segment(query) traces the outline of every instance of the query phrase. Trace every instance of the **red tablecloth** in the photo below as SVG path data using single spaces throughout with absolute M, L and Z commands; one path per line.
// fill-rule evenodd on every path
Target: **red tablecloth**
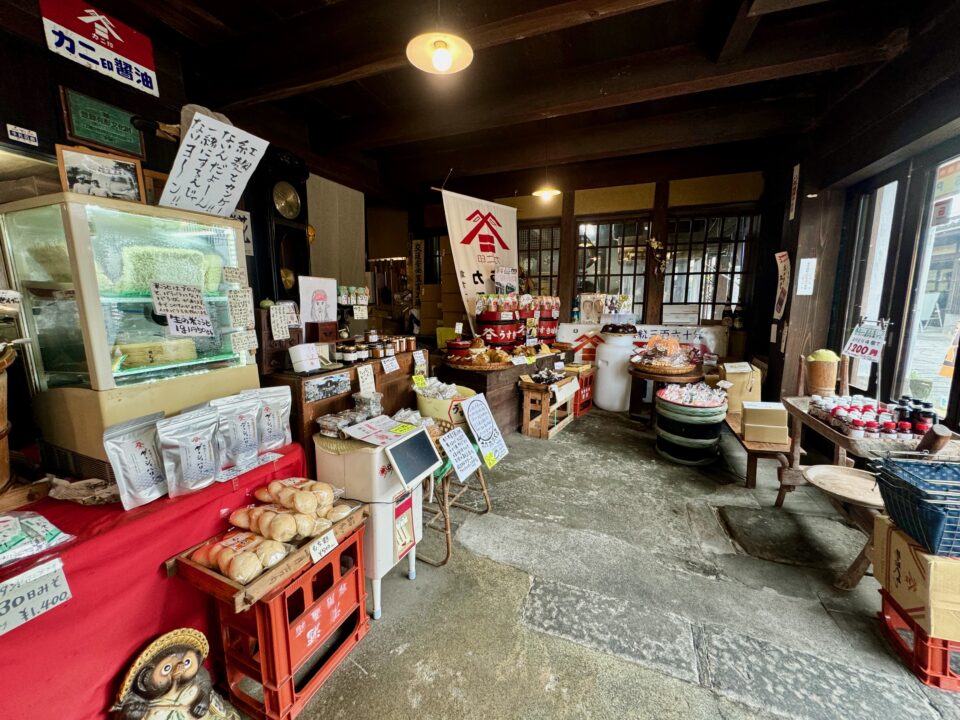
M 220 645 L 213 607 L 209 597 L 177 577 L 167 578 L 162 564 L 178 553 L 225 529 L 228 512 L 252 501 L 252 491 L 268 481 L 305 474 L 304 450 L 297 443 L 279 451 L 284 457 L 226 482 L 178 499 L 165 498 L 126 513 L 117 505 L 86 507 L 49 498 L 22 509 L 40 513 L 64 531 L 78 537 L 59 552 L 73 598 L 0 638 L 0 718 L 14 720 L 79 720 L 106 717 L 128 665 L 148 642 L 167 631 L 188 625 L 205 633 L 215 649 Z M 0 581 L 36 563 L 34 558 L 3 569 Z

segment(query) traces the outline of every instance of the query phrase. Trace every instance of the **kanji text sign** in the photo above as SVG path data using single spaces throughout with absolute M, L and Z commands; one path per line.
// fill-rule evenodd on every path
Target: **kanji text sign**
M 880 325 L 868 324 L 860 324 L 854 328 L 843 350 L 843 354 L 854 358 L 878 363 L 885 341 L 885 330 Z

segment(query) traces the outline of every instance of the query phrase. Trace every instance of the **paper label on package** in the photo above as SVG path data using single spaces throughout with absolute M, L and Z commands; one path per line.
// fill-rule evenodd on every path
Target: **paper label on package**
M 752 372 L 753 368 L 749 362 L 739 362 L 735 363 L 724 363 L 724 369 L 727 374 L 748 373 Z
M 360 393 L 365 394 L 371 394 L 376 392 L 373 364 L 365 364 L 357 366 L 357 374 L 359 383 Z
M 426 387 L 427 383 L 426 379 L 423 375 L 418 373 L 413 376 L 413 383 L 415 387 L 421 388 Z
M 864 323 L 856 326 L 847 341 L 842 354 L 854 358 L 871 362 L 878 362 L 885 342 L 886 330 L 878 324 Z
M 252 289 L 248 287 L 240 289 L 227 291 L 227 296 L 228 310 L 231 327 L 242 329 L 252 330 L 255 326 Z
M 455 323 L 455 334 L 460 336 L 463 332 L 463 324 L 462 322 L 459 322 Z
M 368 319 L 368 309 L 366 305 L 353 305 L 353 315 L 356 320 Z
M 414 362 L 415 369 L 414 372 L 417 375 L 426 375 L 427 365 L 425 352 L 422 350 L 415 350 L 412 355 Z
M 536 358 L 537 357 L 528 355 L 525 359 L 526 364 L 530 365 L 535 364 L 536 360 Z
M 508 454 L 508 449 L 498 426 L 483 394 L 478 394 L 463 401 L 461 406 L 468 425 L 486 461 L 487 456 L 491 453 L 495 464 Z M 493 466 L 487 462 L 488 468 Z
M 456 428 L 439 438 L 439 442 L 449 458 L 460 481 L 464 482 L 477 470 L 481 467 L 480 459 L 465 432 L 460 428 Z
M 171 336 L 192 337 L 215 337 L 215 333 L 211 318 L 209 316 L 197 317 L 167 315 L 169 333 Z
M 270 307 L 269 311 L 271 327 L 271 333 L 273 340 L 278 341 L 286 340 L 290 338 L 287 308 L 281 305 L 275 304 Z
M 554 363 L 554 369 L 558 371 L 563 371 L 565 368 L 565 363 L 561 361 L 559 361 Z
M 390 429 L 389 432 L 399 435 L 404 434 L 416 429 L 416 427 L 407 423 L 399 423 Z
M 240 352 L 258 349 L 258 340 L 255 332 L 251 330 L 243 330 L 230 335 L 231 341 L 234 352 Z
M 54 558 L 35 567 L 0 584 L 0 636 L 71 599 L 72 595 L 63 570 L 62 559 Z
M 401 370 L 396 357 L 387 357 L 383 358 L 381 362 L 384 373 L 387 374 Z
M 226 283 L 243 285 L 246 281 L 245 274 L 241 268 L 237 267 L 230 267 L 226 266 L 222 268 L 223 281 Z
M 200 317 L 208 315 L 204 301 L 202 288 L 198 285 L 160 282 L 151 282 L 151 293 L 155 314 L 160 315 L 171 315 L 193 317 Z
M 309 547 L 309 552 L 313 563 L 316 563 L 336 548 L 338 544 L 336 538 L 332 529 L 314 540 Z

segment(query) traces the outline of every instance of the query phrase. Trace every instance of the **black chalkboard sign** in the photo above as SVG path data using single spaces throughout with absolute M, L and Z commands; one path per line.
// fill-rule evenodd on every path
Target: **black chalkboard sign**
M 406 489 L 410 488 L 425 477 L 429 473 L 440 467 L 442 462 L 425 428 L 420 428 L 403 436 L 400 440 L 387 447 L 386 453 L 395 471 Z

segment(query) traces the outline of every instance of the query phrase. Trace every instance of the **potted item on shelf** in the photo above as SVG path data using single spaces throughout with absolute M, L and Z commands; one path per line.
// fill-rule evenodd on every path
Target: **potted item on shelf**
M 807 369 L 807 385 L 810 393 L 819 395 L 823 397 L 832 397 L 836 395 L 836 386 L 840 359 L 838 355 L 829 349 L 820 349 L 806 357 Z

